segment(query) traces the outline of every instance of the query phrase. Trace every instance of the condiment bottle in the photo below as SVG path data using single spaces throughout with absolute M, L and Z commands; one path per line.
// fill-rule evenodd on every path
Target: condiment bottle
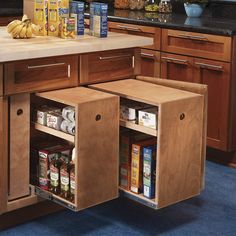
M 54 159 L 50 162 L 50 191 L 55 194 L 58 195 L 60 194 L 60 170 L 61 162 L 59 156 L 59 154 L 57 154 Z
M 158 10 L 158 4 L 156 0 L 146 0 L 145 5 L 145 10 L 149 12 L 157 12 Z
M 161 2 L 159 4 L 159 10 L 157 10 L 161 13 L 171 13 L 172 11 L 172 6 L 170 0 L 161 0 Z
M 118 9 L 129 9 L 129 0 L 115 0 L 114 3 L 114 7 Z
M 75 201 L 75 196 L 76 182 L 75 167 L 75 159 L 76 161 L 75 152 L 75 147 L 72 152 L 72 159 L 70 165 L 70 201 L 74 203 Z
M 145 0 L 129 0 L 129 6 L 131 10 L 140 10 L 144 8 L 145 4 Z
M 60 196 L 68 200 L 69 200 L 70 194 L 70 157 L 68 155 L 62 154 L 61 158 L 62 164 L 60 170 L 60 185 L 61 191 Z

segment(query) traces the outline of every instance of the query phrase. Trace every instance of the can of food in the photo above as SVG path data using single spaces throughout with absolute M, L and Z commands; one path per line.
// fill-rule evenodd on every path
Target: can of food
M 67 39 L 68 38 L 75 38 L 75 18 L 73 17 L 62 17 L 61 20 L 61 38 Z
M 53 113 L 48 113 L 47 116 L 47 126 L 51 128 L 53 128 L 59 130 L 60 130 L 61 125 L 62 121 L 62 115 L 58 113 L 52 112 Z

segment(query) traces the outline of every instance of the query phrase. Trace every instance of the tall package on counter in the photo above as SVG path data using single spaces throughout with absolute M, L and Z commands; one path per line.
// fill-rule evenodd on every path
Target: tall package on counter
M 46 36 L 48 33 L 48 0 L 35 0 L 34 3 L 34 23 L 39 26 L 39 35 L 42 36 Z
M 75 19 L 75 30 L 77 35 L 84 35 L 84 2 L 78 1 L 70 1 L 70 17 L 74 17 Z
M 92 36 L 99 37 L 107 37 L 108 27 L 107 12 L 108 14 L 108 5 L 104 3 L 102 3 L 92 2 L 90 5 L 90 33 Z
M 156 171 L 156 153 L 157 145 L 152 145 L 154 146 L 144 147 L 143 150 L 143 193 L 145 197 L 150 198 L 154 198 L 155 196 L 155 189 Z
M 51 36 L 55 36 L 57 37 L 61 35 L 61 18 L 64 17 L 69 17 L 69 0 L 48 0 L 48 35 Z

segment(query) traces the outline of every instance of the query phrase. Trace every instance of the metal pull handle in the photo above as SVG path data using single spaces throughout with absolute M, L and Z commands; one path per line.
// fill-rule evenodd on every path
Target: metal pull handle
M 142 31 L 140 28 L 136 27 L 127 26 L 121 25 L 117 25 L 118 28 L 126 30 L 138 31 Z
M 170 62 L 180 64 L 184 64 L 185 66 L 188 62 L 188 60 L 178 59 L 170 57 L 161 57 L 162 59 L 167 61 Z
M 223 70 L 223 66 L 212 65 L 210 64 L 205 63 L 195 62 L 195 64 L 202 68 L 206 68 L 212 70 L 222 71 Z
M 177 35 L 182 38 L 186 38 L 196 40 L 200 40 L 207 41 L 207 37 L 200 35 L 192 35 L 182 34 Z
M 99 59 L 100 60 L 107 60 L 116 59 L 129 57 L 133 57 L 133 55 L 128 54 L 126 55 L 122 55 L 112 56 L 104 57 L 100 56 Z
M 42 68 L 46 68 L 50 67 L 59 66 L 66 65 L 66 63 L 64 62 L 60 63 L 45 64 L 32 66 L 30 66 L 28 64 L 28 69 L 33 69 Z M 69 71 L 67 72 L 69 79 L 71 75 L 71 68 L 70 64 L 66 66 L 69 68 L 67 70 Z
M 152 57 L 150 58 L 155 58 L 155 55 L 154 54 L 144 53 L 142 51 L 141 56 Z

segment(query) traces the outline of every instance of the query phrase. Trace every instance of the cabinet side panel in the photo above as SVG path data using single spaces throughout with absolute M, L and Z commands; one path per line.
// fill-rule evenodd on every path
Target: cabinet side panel
M 158 152 L 157 175 L 157 184 L 158 206 L 163 207 L 199 194 L 201 185 L 201 156 L 202 146 L 203 124 L 203 96 L 181 100 L 174 102 L 163 104 L 161 106 L 159 114 Z
M 3 66 L 4 65 L 0 64 L 0 97 L 3 96 Z
M 119 146 L 118 148 L 119 140 L 119 118 L 118 114 L 119 108 L 119 98 L 115 96 L 111 96 L 111 98 L 99 100 L 95 102 L 87 103 L 83 104 L 78 107 L 78 164 L 77 181 L 78 185 L 77 196 L 77 205 L 79 210 L 95 205 L 99 204 L 118 197 L 118 160 Z
M 29 152 L 30 148 L 29 144 L 30 134 L 30 94 L 21 94 L 19 95 L 15 95 L 11 97 L 10 106 L 10 168 L 9 166 L 10 173 L 9 196 L 9 200 L 11 200 L 25 196 L 29 194 Z
M 1 97 L 0 98 L 0 175 L 1 173 L 0 180 L 0 215 L 5 212 L 6 212 L 7 208 L 7 202 L 8 184 L 8 180 L 7 182 L 8 176 L 7 169 L 8 157 L 8 104 L 7 100 Z

